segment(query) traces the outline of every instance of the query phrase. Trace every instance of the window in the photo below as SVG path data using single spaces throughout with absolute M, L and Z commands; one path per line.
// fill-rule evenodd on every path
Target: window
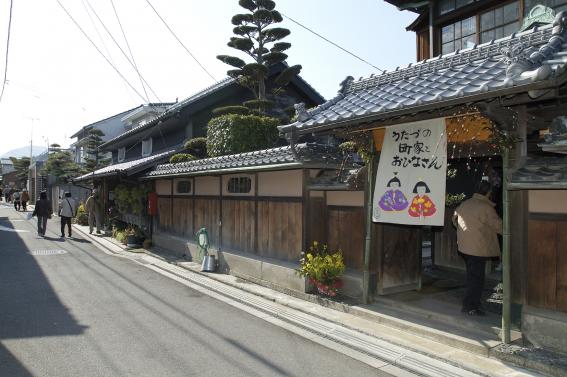
M 190 180 L 178 180 L 176 183 L 176 194 L 190 194 L 191 192 L 192 185 Z
M 450 25 L 444 26 L 441 30 L 442 50 L 442 54 L 446 54 L 455 51 L 455 50 L 473 47 L 476 42 L 476 21 L 475 16 L 468 18 Z
M 126 148 L 124 147 L 118 149 L 118 158 L 117 156 L 118 162 L 121 162 L 125 160 Z
M 147 156 L 151 155 L 152 151 L 152 138 L 147 139 L 142 141 L 142 156 Z
M 472 3 L 478 0 L 441 0 L 439 3 L 439 13 L 442 15 L 450 12 L 467 5 Z
M 567 0 L 525 0 L 524 7 L 524 16 L 528 16 L 529 13 L 533 7 L 539 4 L 554 9 L 556 14 L 564 10 L 567 10 Z
M 251 183 L 251 178 L 247 177 L 231 177 L 228 182 L 227 191 L 230 193 L 248 193 L 251 191 L 252 181 Z
M 495 39 L 502 38 L 518 31 L 520 28 L 519 0 L 481 14 L 480 21 L 481 43 L 485 43 Z

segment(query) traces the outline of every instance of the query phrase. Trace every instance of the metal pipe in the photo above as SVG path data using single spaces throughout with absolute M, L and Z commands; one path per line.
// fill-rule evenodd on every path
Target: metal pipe
M 503 303 L 502 308 L 502 341 L 507 344 L 511 341 L 510 323 L 511 301 L 510 257 L 510 242 L 511 238 L 510 229 L 510 205 L 508 187 L 509 159 L 509 150 L 505 147 L 502 153 L 503 178 L 502 182 L 503 198 L 503 228 L 502 233 L 503 237 L 502 266 Z
M 369 288 L 370 275 L 369 270 L 372 240 L 372 217 L 373 207 L 372 202 L 373 180 L 374 160 L 375 156 L 374 149 L 374 139 L 372 133 L 371 134 L 369 145 L 369 150 L 370 158 L 367 165 L 367 177 L 365 198 L 366 208 L 366 217 L 364 253 L 363 278 L 363 303 L 368 304 L 369 300 L 370 286 Z

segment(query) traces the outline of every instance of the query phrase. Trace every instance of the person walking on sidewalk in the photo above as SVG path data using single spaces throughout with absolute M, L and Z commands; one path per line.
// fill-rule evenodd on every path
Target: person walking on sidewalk
M 486 314 L 481 310 L 481 298 L 484 284 L 486 260 L 491 258 L 500 256 L 499 244 L 497 234 L 502 234 L 502 221 L 494 209 L 495 204 L 490 199 L 492 190 L 489 182 L 481 180 L 477 192 L 472 197 L 459 205 L 453 214 L 453 223 L 457 229 L 457 241 L 459 254 L 464 258 L 466 265 L 466 283 L 465 296 L 463 300 L 462 312 L 472 315 L 482 315 Z
M 40 193 L 40 199 L 36 201 L 34 210 L 31 217 L 37 216 L 37 222 L 38 236 L 45 236 L 46 230 L 47 221 L 52 215 L 52 209 L 51 202 L 47 198 L 47 193 L 44 191 Z
M 30 198 L 27 190 L 25 189 L 24 189 L 21 195 L 21 205 L 25 213 L 27 210 L 27 203 L 29 202 Z
M 15 191 L 13 195 L 13 201 L 14 207 L 18 212 L 20 209 L 21 204 L 20 199 L 20 193 L 19 191 Z
M 59 207 L 59 214 L 61 221 L 61 237 L 64 238 L 65 236 L 65 225 L 67 225 L 68 231 L 68 237 L 72 237 L 72 232 L 71 221 L 74 216 L 75 218 L 77 208 L 76 201 L 72 197 L 70 192 L 66 192 L 64 197 L 61 201 Z
M 89 234 L 92 234 L 95 223 L 97 229 L 96 233 L 99 234 L 101 233 L 100 229 L 101 215 L 101 208 L 102 204 L 97 190 L 95 188 L 87 199 L 85 203 L 85 207 L 88 213 Z

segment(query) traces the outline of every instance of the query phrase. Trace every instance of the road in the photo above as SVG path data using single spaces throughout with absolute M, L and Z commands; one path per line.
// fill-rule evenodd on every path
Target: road
M 203 294 L 128 259 L 106 254 L 78 234 L 72 239 L 59 239 L 59 219 L 49 220 L 46 238 L 37 237 L 34 220 L 26 221 L 24 215 L 3 204 L 0 208 L 0 376 L 311 376 L 384 376 L 388 374 L 273 325 L 225 303 Z

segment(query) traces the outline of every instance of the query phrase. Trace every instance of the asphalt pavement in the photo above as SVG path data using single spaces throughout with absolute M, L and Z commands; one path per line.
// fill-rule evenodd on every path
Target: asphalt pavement
M 126 258 L 106 254 L 78 233 L 73 239 L 59 237 L 59 218 L 49 220 L 46 238 L 37 237 L 35 219 L 28 221 L 24 214 L 2 204 L 0 208 L 0 376 L 385 376 L 389 374 L 256 317 Z

